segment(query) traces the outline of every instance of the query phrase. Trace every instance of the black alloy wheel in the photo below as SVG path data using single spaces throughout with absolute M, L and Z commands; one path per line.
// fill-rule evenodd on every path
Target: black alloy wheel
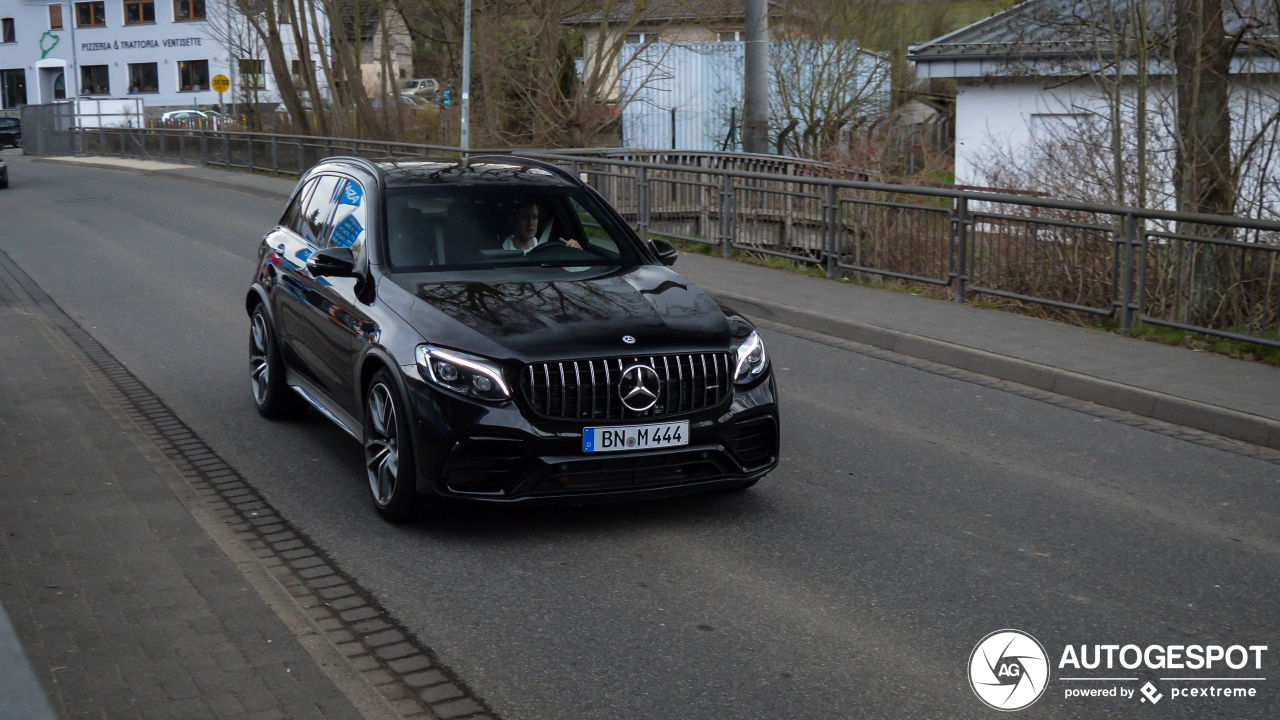
M 383 518 L 393 522 L 399 522 L 411 519 L 416 512 L 418 499 L 415 486 L 415 465 L 409 432 L 409 419 L 400 400 L 395 382 L 385 370 L 379 370 L 372 378 L 366 396 L 363 428 L 365 461 L 371 494 L 375 507 Z
M 281 419 L 297 417 L 305 411 L 305 402 L 287 386 L 283 362 L 269 317 L 263 306 L 258 303 L 251 316 L 251 329 L 249 346 L 251 390 L 258 412 L 266 418 Z

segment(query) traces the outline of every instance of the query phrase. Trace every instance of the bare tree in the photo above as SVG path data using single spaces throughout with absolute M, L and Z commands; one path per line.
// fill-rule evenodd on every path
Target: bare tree
M 771 105 L 772 127 L 793 129 L 785 148 L 798 155 L 816 156 L 825 148 L 834 147 L 841 135 L 885 117 L 889 109 L 892 53 L 869 50 L 877 46 L 890 47 L 896 44 L 897 11 L 878 0 L 823 0 L 810 4 L 789 4 L 782 20 L 772 28 L 775 46 L 772 62 L 772 81 L 778 99 Z

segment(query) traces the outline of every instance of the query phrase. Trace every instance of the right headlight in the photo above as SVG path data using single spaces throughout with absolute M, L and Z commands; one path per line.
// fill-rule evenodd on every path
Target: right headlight
M 735 353 L 736 365 L 734 380 L 735 384 L 746 384 L 750 383 L 764 372 L 768 365 L 768 356 L 762 339 L 756 331 L 752 331 L 749 335 L 733 348 Z
M 431 383 L 461 395 L 489 401 L 505 401 L 511 397 L 511 391 L 504 378 L 501 367 L 492 360 L 454 350 L 443 349 L 428 345 L 420 345 L 417 349 L 417 361 L 424 377 Z

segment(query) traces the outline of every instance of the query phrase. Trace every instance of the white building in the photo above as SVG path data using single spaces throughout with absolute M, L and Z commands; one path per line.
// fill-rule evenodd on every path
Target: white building
M 220 102 L 219 94 L 211 89 L 212 78 L 224 74 L 231 82 L 230 90 L 221 96 L 222 103 L 279 103 L 264 47 L 244 21 L 221 0 L 0 0 L 0 107 L 7 109 L 74 98 L 139 100 L 146 107 L 207 106 Z M 285 32 L 287 57 L 292 64 L 297 56 L 289 32 Z M 328 40 L 328 26 L 323 23 L 320 36 Z
M 1014 8 L 908 50 L 920 79 L 950 78 L 956 81 L 955 183 L 963 185 L 990 186 L 1022 169 L 1034 167 L 1035 157 L 1058 153 L 1060 162 L 1089 163 L 1085 149 L 1071 146 L 1090 136 L 1109 136 L 1111 108 L 1118 106 L 1127 159 L 1132 160 L 1136 119 L 1136 62 L 1113 54 L 1104 23 L 1088 20 L 1089 13 L 1110 13 L 1121 18 L 1130 17 L 1124 0 L 1027 0 Z M 1233 59 L 1230 107 L 1233 129 L 1233 154 L 1241 156 L 1252 139 L 1266 130 L 1265 121 L 1280 107 L 1280 64 L 1245 43 Z M 1146 112 L 1149 150 L 1146 172 L 1153 188 L 1149 206 L 1171 205 L 1174 150 L 1174 78 L 1170 64 L 1154 53 L 1148 60 Z M 1254 184 L 1257 196 L 1242 201 L 1275 205 L 1278 187 L 1265 188 L 1280 172 L 1272 158 L 1256 154 L 1241 163 L 1242 186 Z M 1172 0 L 1156 0 L 1146 5 L 1151 38 L 1166 31 Z M 1267 2 L 1242 0 L 1257 3 L 1265 25 L 1252 31 L 1259 39 L 1275 42 L 1275 13 L 1270 10 L 1270 27 L 1265 26 Z M 1043 177 L 1044 187 L 1034 188 L 1060 194 L 1064 178 Z M 1243 21 L 1230 13 L 1225 18 L 1228 33 L 1239 30 Z M 1114 65 L 1124 68 L 1117 95 L 1109 95 L 1109 88 L 1117 87 Z M 1080 196 L 1105 193 L 1092 193 L 1090 188 L 1080 188 Z
M 624 45 L 619 56 L 619 95 L 625 102 L 621 115 L 623 148 L 672 149 L 695 151 L 740 151 L 744 86 L 745 42 L 728 39 L 709 43 L 653 43 Z M 888 109 L 890 83 L 888 60 L 870 52 L 859 52 L 855 68 L 838 89 L 848 103 L 860 107 L 867 116 L 882 116 Z M 798 43 L 771 42 L 770 62 L 787 67 L 802 66 L 804 57 Z M 780 131 L 781 117 L 804 117 L 803 109 L 794 107 L 788 112 L 771 71 L 770 103 L 774 135 Z M 796 84 L 821 82 L 802 73 Z M 807 128 L 802 125 L 792 130 L 796 137 L 803 135 Z

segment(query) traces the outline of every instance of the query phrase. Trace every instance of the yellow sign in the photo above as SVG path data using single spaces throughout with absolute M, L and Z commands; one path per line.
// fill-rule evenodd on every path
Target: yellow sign
M 228 77 L 219 73 L 213 77 L 211 82 L 211 86 L 214 91 L 221 93 L 228 91 L 230 88 L 230 81 Z

